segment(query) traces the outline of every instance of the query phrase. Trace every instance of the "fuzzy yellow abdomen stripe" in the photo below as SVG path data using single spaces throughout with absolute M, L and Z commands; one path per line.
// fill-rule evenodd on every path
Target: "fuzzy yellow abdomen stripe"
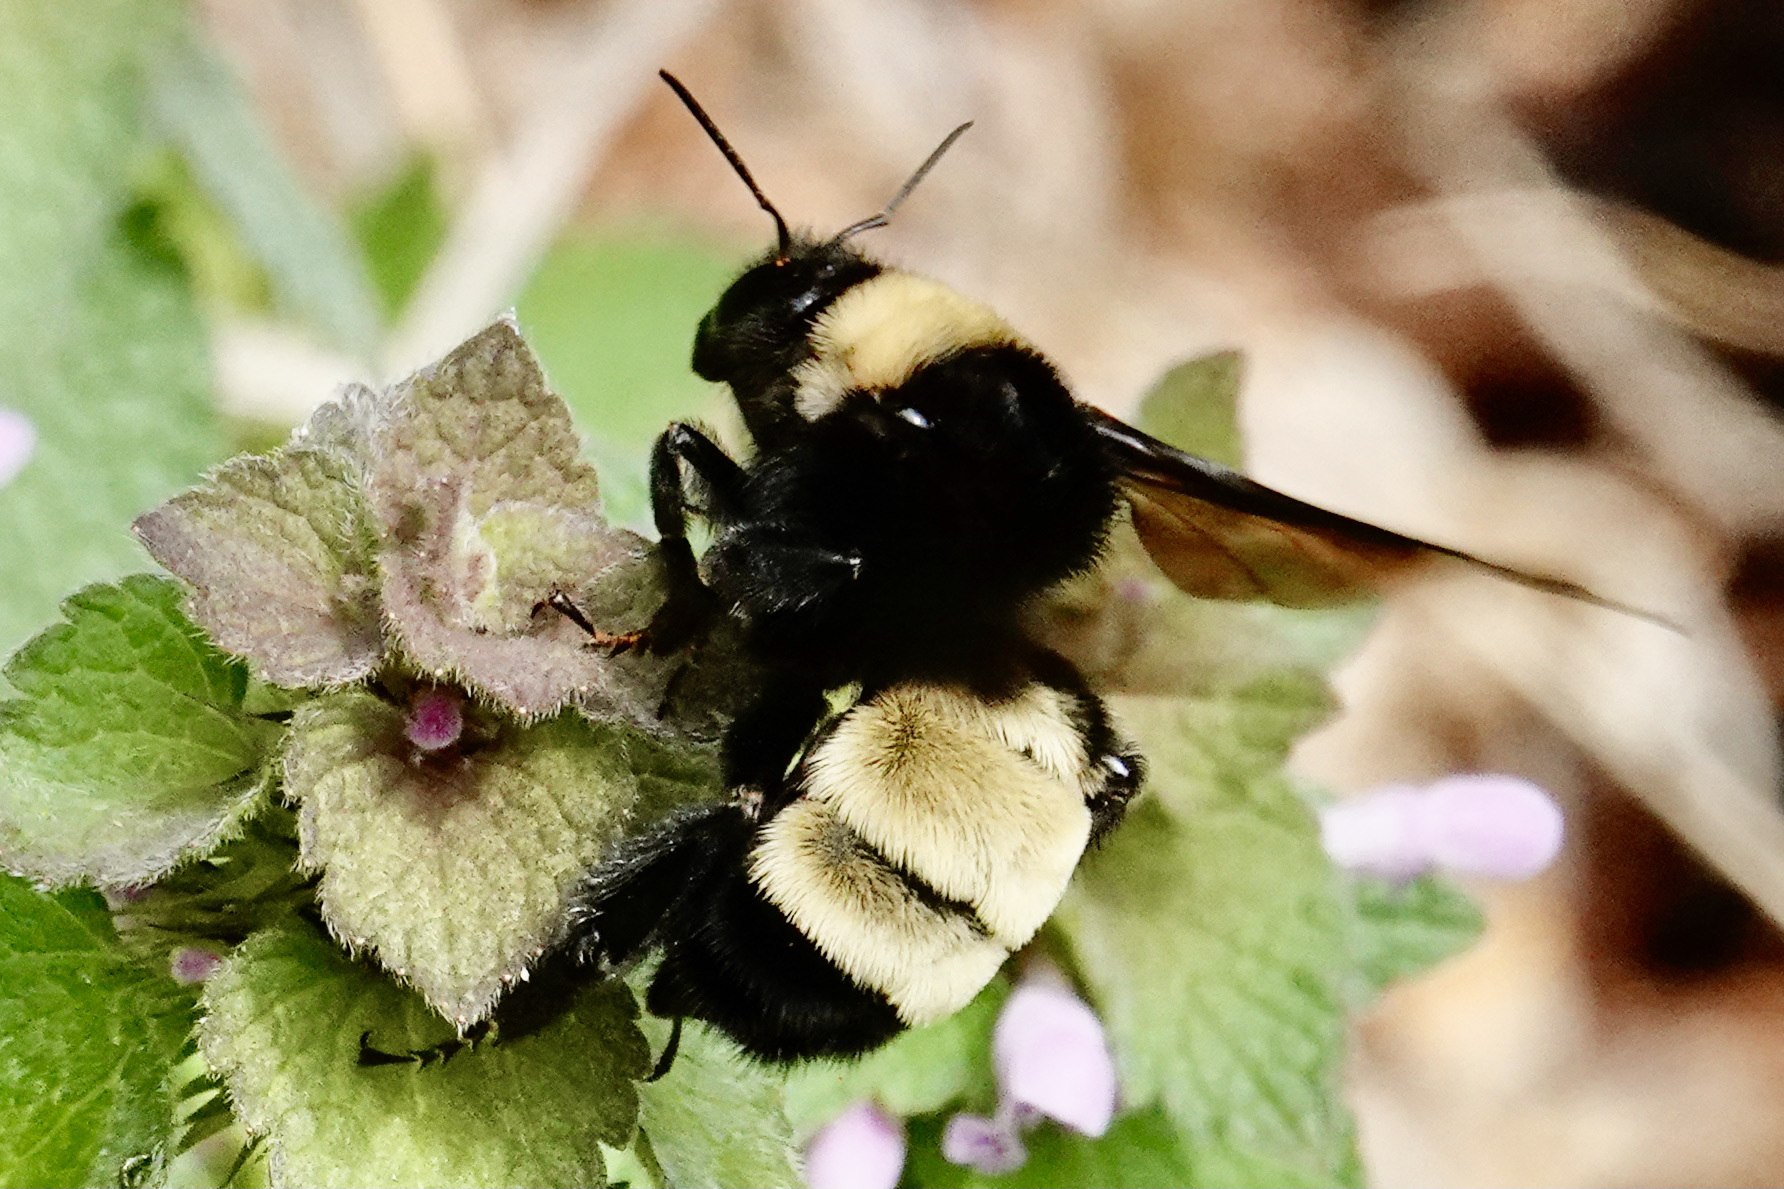
M 815 420 L 836 408 L 846 393 L 856 390 L 883 391 L 902 385 L 922 365 L 972 347 L 1023 343 L 1023 339 L 994 310 L 931 279 L 889 270 L 844 291 L 819 317 L 809 337 L 813 356 L 795 370 L 795 409 L 807 420 Z
M 847 714 L 806 762 L 804 796 L 829 807 L 869 845 L 949 899 L 969 904 L 1000 943 L 1012 950 L 1026 943 L 1054 910 L 1088 842 L 1091 821 L 1085 798 L 1086 762 L 1082 744 L 1057 691 L 1039 685 L 1009 702 L 989 703 L 964 691 L 912 684 L 893 688 Z
M 926 904 L 916 890 L 823 804 L 803 799 L 786 807 L 764 827 L 749 860 L 750 877 L 760 891 L 830 962 L 860 985 L 882 993 L 908 1027 L 941 1020 L 961 1009 L 989 982 L 1009 953 L 1006 948 L 980 931 L 965 914 Z

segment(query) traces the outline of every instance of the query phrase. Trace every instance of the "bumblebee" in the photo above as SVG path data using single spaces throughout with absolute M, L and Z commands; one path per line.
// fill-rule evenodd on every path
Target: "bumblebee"
M 1026 638 L 1022 612 L 1041 594 L 1095 565 L 1124 507 L 1157 565 L 1191 595 L 1311 606 L 1340 601 L 1421 556 L 1443 555 L 1570 597 L 1602 601 L 1570 583 L 1532 576 L 1307 504 L 1177 449 L 1075 399 L 1045 355 L 988 307 L 939 283 L 880 263 L 853 243 L 890 216 L 968 124 L 954 130 L 880 212 L 826 238 L 792 231 L 698 102 L 668 73 L 663 75 L 774 222 L 777 243 L 725 290 L 694 335 L 692 369 L 732 391 L 756 450 L 741 463 L 695 426 L 675 423 L 655 442 L 650 465 L 652 508 L 670 586 L 666 605 L 632 646 L 678 650 L 727 615 L 770 675 L 722 741 L 727 802 L 676 816 L 620 847 L 574 890 L 563 935 L 520 998 L 660 952 L 645 1004 L 656 1015 L 707 1021 L 764 1061 L 855 1055 L 964 1006 L 1051 915 L 1085 849 L 1116 826 L 1141 783 L 1142 763 L 1072 665 Z M 687 537 L 694 516 L 711 526 L 711 545 L 697 560 Z M 845 686 L 859 692 L 839 714 L 829 698 Z

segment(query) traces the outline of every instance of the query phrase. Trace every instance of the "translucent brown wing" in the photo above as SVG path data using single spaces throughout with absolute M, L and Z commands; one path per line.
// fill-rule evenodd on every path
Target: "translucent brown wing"
M 1356 599 L 1421 559 L 1437 556 L 1453 558 L 1526 586 L 1649 618 L 1654 617 L 1603 598 L 1575 584 L 1510 568 L 1451 548 L 1410 537 L 1304 502 L 1258 483 L 1229 468 L 1179 450 L 1103 412 L 1086 409 L 1119 472 L 1139 538 L 1154 562 L 1181 589 L 1200 597 L 1230 600 L 1265 600 L 1295 608 L 1328 606 Z

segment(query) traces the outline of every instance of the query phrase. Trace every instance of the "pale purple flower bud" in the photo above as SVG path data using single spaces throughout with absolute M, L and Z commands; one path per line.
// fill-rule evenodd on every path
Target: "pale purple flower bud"
M 946 1125 L 940 1150 L 946 1159 L 988 1176 L 1008 1175 L 1026 1164 L 1028 1154 L 1020 1134 L 1020 1124 L 1007 1112 L 1000 1112 L 1000 1117 L 992 1118 L 964 1113 L 955 1114 Z
M 210 977 L 222 963 L 222 955 L 212 950 L 200 947 L 188 946 L 174 950 L 170 963 L 170 973 L 175 982 L 188 986 L 202 983 Z
M 1001 1098 L 1010 1112 L 1032 1109 L 1086 1136 L 1102 1136 L 1112 1122 L 1118 1091 L 1114 1064 L 1102 1025 L 1090 1007 L 1058 979 L 1031 977 L 1017 986 L 1003 1008 L 994 1031 L 993 1052 Z
M 1389 786 L 1324 808 L 1320 814 L 1322 846 L 1334 863 L 1345 869 L 1390 880 L 1407 880 L 1428 870 L 1431 860 L 1418 833 L 1420 791 L 1409 786 Z
M 146 899 L 152 890 L 153 884 L 132 884 L 111 886 L 100 889 L 102 896 L 110 910 L 114 912 L 122 912 Z
M 1461 775 L 1443 778 L 1426 787 L 1391 786 L 1324 809 L 1321 814 L 1322 845 L 1334 862 L 1347 869 L 1387 879 L 1405 880 L 1436 868 L 1460 875 L 1507 880 L 1528 879 L 1546 868 L 1560 852 L 1564 831 L 1562 813 L 1551 796 L 1527 780 L 1505 775 Z
M 462 701 L 455 692 L 439 689 L 421 689 L 413 696 L 406 724 L 406 737 L 419 750 L 431 752 L 443 749 L 457 742 L 462 732 L 464 723 Z
M 1457 775 L 1436 781 L 1425 793 L 1420 814 L 1420 833 L 1433 864 L 1456 874 L 1503 880 L 1526 880 L 1547 868 L 1561 852 L 1565 825 L 1559 806 L 1549 794 L 1530 782 L 1511 775 Z
M 805 1176 L 808 1189 L 895 1189 L 905 1162 L 906 1140 L 902 1123 L 871 1101 L 863 1100 L 848 1109 L 816 1133 L 808 1143 L 805 1155 Z
M 34 454 L 37 441 L 37 432 L 31 420 L 21 413 L 0 406 L 0 487 L 4 487 L 16 477 Z

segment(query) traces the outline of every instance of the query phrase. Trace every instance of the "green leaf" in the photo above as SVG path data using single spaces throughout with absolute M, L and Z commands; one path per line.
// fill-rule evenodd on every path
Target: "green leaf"
M 312 434 L 331 432 L 335 422 L 352 420 L 342 403 L 367 403 L 371 394 L 357 390 L 329 406 L 287 445 L 267 457 L 239 456 L 213 471 L 202 485 L 165 503 L 136 520 L 133 530 L 155 560 L 189 584 L 191 613 L 221 647 L 252 662 L 259 676 L 275 684 L 291 687 L 349 682 L 368 675 L 384 655 L 373 555 L 374 540 L 358 487 L 359 459 L 347 450 L 312 443 Z
M 1420 973 L 1474 944 L 1484 929 L 1480 909 L 1459 889 L 1436 877 L 1426 876 L 1402 885 L 1366 878 L 1355 879 L 1351 886 L 1357 964 L 1368 990 L 1376 993 L 1396 981 Z
M 0 290 L 0 405 L 25 414 L 39 433 L 36 453 L 15 480 L 0 491 L 0 654 L 9 651 L 47 617 L 67 590 L 141 567 L 124 527 L 132 516 L 170 494 L 222 452 L 208 400 L 209 350 L 184 281 L 156 251 L 119 231 L 143 143 L 139 108 L 144 67 L 181 29 L 184 9 L 158 0 L 101 0 L 77 6 L 42 0 L 0 4 L 0 85 L 7 97 L 7 117 L 0 125 L 0 275 L 9 279 Z
M 729 1186 L 799 1186 L 799 1163 L 783 1104 L 783 1075 L 770 1067 L 743 1058 L 733 1044 L 700 1023 L 686 1024 L 674 1065 L 664 1079 L 640 1085 L 640 1124 L 656 1159 L 674 1189 L 718 1189 Z M 643 1022 L 653 1050 L 660 1051 L 670 1032 L 666 1022 L 647 1016 Z
M 348 237 L 331 215 L 307 195 L 294 171 L 285 163 L 249 99 L 223 62 L 193 37 L 160 59 L 149 80 L 149 106 L 158 122 L 188 159 L 201 184 L 230 218 L 246 246 L 266 272 L 277 307 L 324 335 L 336 347 L 366 356 L 374 346 L 380 323 L 369 278 Z
M 642 628 L 661 599 L 657 564 L 641 537 L 609 527 L 598 514 L 596 473 L 579 458 L 578 440 L 563 403 L 548 388 L 537 361 L 512 324 L 500 321 L 390 391 L 372 437 L 367 491 L 381 534 L 382 599 L 389 625 L 416 666 L 437 677 L 459 680 L 523 716 L 547 715 L 572 701 L 594 716 L 652 726 L 679 662 L 634 651 L 618 657 L 590 647 L 587 636 L 564 616 L 537 612 L 552 593 L 568 595 L 604 631 L 619 633 Z
M 1178 448 L 1238 469 L 1243 464 L 1243 446 L 1238 414 L 1238 394 L 1243 374 L 1243 356 L 1234 350 L 1200 357 L 1170 369 L 1143 399 L 1136 424 L 1146 432 Z
M 381 965 L 415 986 L 428 1002 L 461 1029 L 487 1015 L 505 985 L 516 979 L 561 926 L 569 889 L 617 837 L 637 795 L 620 732 L 568 714 L 525 728 L 470 707 L 462 743 L 430 755 L 418 752 L 404 737 L 404 711 L 367 692 L 347 689 L 301 706 L 294 717 L 285 770 L 286 792 L 298 802 L 302 868 L 322 872 L 319 894 L 324 918 L 352 948 L 373 951 Z
M 904 1182 L 934 1189 L 973 1189 L 1009 1186 L 1027 1189 L 1082 1189 L 1088 1185 L 1102 1189 L 1171 1189 L 1191 1185 L 1221 1185 L 1229 1182 L 1197 1177 L 1198 1167 L 1188 1156 L 1165 1113 L 1155 1107 L 1122 1115 L 1104 1136 L 1091 1140 L 1047 1124 L 1024 1136 L 1030 1159 L 1019 1171 L 993 1178 L 947 1162 L 939 1152 L 946 1118 L 936 1117 L 914 1120 L 909 1125 L 909 1161 Z
M 16 654 L 4 672 L 23 697 L 0 705 L 0 851 L 8 865 L 54 883 L 88 879 L 111 885 L 148 881 L 191 854 L 204 852 L 229 833 L 254 798 L 264 760 L 281 728 L 241 713 L 246 671 L 210 645 L 180 611 L 176 584 L 149 576 L 134 576 L 116 585 L 89 587 L 64 603 L 66 622 L 45 631 Z
M 1236 698 L 1223 707 L 1165 698 L 1121 698 L 1116 708 L 1150 759 L 1149 792 L 1106 846 L 1086 860 L 1057 918 L 1105 1020 L 1130 1103 L 1160 1103 L 1189 1149 L 1239 1150 L 1331 1182 L 1352 1163 L 1352 1135 L 1338 1087 L 1349 963 L 1341 885 L 1320 848 L 1315 816 L 1276 769 L 1305 709 L 1304 692 L 1289 684 L 1284 706 Z
M 436 163 L 424 156 L 417 156 L 407 163 L 392 181 L 357 205 L 350 219 L 386 317 L 400 314 L 446 237 L 447 212 L 438 188 Z
M 577 991 L 564 1014 L 533 1036 L 484 1044 L 441 1065 L 358 1066 L 360 1035 L 387 1052 L 423 1047 L 442 1041 L 440 1021 L 421 999 L 350 959 L 308 925 L 293 925 L 262 932 L 246 942 L 205 986 L 201 1048 L 223 1077 L 242 1120 L 267 1140 L 274 1184 L 314 1186 L 415 1185 L 605 1185 L 601 1146 L 623 1147 L 632 1141 L 639 1107 L 635 1080 L 648 1071 L 652 1055 L 636 1025 L 637 1008 L 623 983 L 610 979 Z
M 787 1084 L 788 1108 L 799 1134 L 808 1135 L 860 1100 L 873 1099 L 898 1117 L 934 1112 L 963 1101 L 988 1110 L 995 1094 L 990 1044 L 996 1019 L 1010 991 L 1008 982 L 999 976 L 958 1014 L 926 1027 L 905 1032 L 889 1044 L 855 1062 L 810 1062 L 791 1071 Z
M 650 444 L 671 420 L 713 415 L 729 403 L 720 390 L 693 375 L 688 364 L 695 328 L 739 269 L 736 254 L 659 230 L 640 228 L 622 232 L 584 233 L 554 245 L 518 301 L 518 313 L 530 339 L 582 427 L 592 435 L 591 453 L 603 476 L 605 512 L 614 523 L 640 528 L 648 526 L 648 495 L 645 464 Z
M 98 897 L 86 891 L 47 896 L 10 876 L 0 878 L 0 1061 L 0 1185 L 106 1185 L 120 1183 L 126 1164 L 134 1170 L 158 1167 L 174 1131 L 173 1094 L 168 1075 L 192 1027 L 192 999 L 169 979 L 134 966 L 118 946 Z
M 121 244 L 97 268 L 70 307 L 57 314 L 44 311 L 32 323 L 57 330 L 29 345 L 0 341 L 1 401 L 29 415 L 39 434 L 37 453 L 11 485 L 0 491 L 0 650 L 8 649 L 45 618 L 68 589 L 140 567 L 140 557 L 125 528 L 131 517 L 170 494 L 222 452 L 208 402 L 208 363 L 200 328 L 180 279 Z

